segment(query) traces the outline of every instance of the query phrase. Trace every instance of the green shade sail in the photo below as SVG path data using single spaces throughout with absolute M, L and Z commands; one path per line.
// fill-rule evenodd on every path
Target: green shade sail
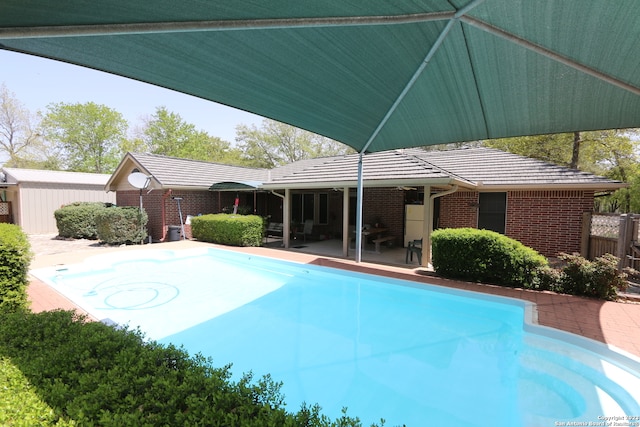
M 640 3 L 636 0 L 444 0 L 354 1 L 350 0 L 298 1 L 229 0 L 223 1 L 93 1 L 5 0 L 0 3 L 0 48 L 61 60 L 165 87 L 262 115 L 338 140 L 362 152 L 511 136 L 640 126 Z

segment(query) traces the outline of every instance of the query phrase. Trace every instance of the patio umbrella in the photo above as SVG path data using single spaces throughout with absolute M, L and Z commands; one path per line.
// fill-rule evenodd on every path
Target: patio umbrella
M 640 114 L 640 3 L 636 0 L 452 0 L 346 1 L 231 0 L 220 2 L 158 0 L 100 1 L 6 0 L 0 3 L 0 48 L 47 57 L 102 70 L 183 92 L 278 120 L 341 141 L 362 153 L 417 146 L 511 136 L 639 126 Z M 359 190 L 361 197 L 362 169 Z

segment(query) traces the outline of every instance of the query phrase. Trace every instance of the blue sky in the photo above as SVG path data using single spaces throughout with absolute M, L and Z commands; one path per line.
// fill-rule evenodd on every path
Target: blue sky
M 49 103 L 78 103 L 93 102 L 105 105 L 121 113 L 129 121 L 130 130 L 142 123 L 141 118 L 152 115 L 158 106 L 164 106 L 170 111 L 180 114 L 184 121 L 194 124 L 198 130 L 202 130 L 230 142 L 235 142 L 236 126 L 240 124 L 261 126 L 262 117 L 194 97 L 140 82 L 77 66 L 27 55 L 0 50 L 0 84 L 4 83 L 20 102 L 34 113 L 45 108 Z

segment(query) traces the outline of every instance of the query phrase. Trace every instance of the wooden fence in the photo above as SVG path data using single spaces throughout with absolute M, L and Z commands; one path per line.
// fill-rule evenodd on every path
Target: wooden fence
M 615 255 L 620 259 L 619 268 L 632 267 L 640 270 L 640 214 L 599 214 L 585 213 L 583 217 L 583 229 L 581 255 L 586 258 L 592 260 L 607 253 Z

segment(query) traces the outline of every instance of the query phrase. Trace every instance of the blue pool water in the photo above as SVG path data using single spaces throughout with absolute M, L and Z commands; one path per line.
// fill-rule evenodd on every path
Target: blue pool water
M 557 423 L 602 422 L 608 417 L 640 415 L 640 361 L 595 342 L 528 323 L 533 307 L 523 302 L 308 265 L 296 264 L 215 249 L 179 251 L 143 250 L 119 255 L 101 255 L 79 265 L 31 271 L 98 319 L 138 327 L 151 339 L 184 346 L 190 352 L 211 356 L 218 367 L 232 362 L 235 375 L 251 370 L 257 376 L 270 373 L 275 380 L 282 381 L 288 409 L 295 412 L 302 402 L 319 403 L 325 413 L 335 419 L 344 407 L 366 425 L 384 418 L 387 425 L 508 426 L 553 426 Z

